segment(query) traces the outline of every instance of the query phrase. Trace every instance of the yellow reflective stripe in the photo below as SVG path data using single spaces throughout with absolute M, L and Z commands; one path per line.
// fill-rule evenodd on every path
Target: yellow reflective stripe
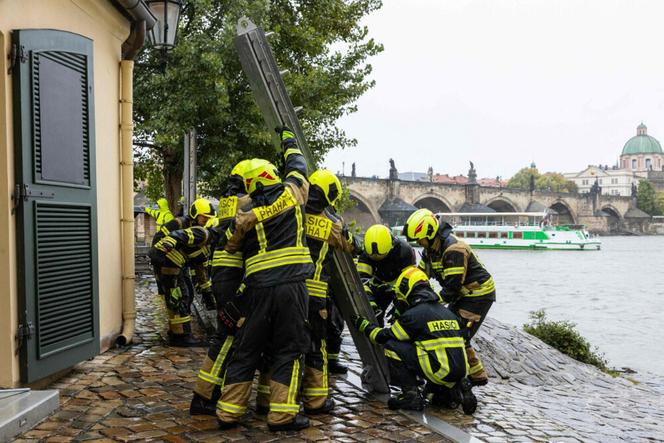
M 299 206 L 295 206 L 295 216 L 297 224 L 296 242 L 296 246 L 301 247 L 302 245 L 302 240 L 304 231 L 301 206 L 297 205 Z
M 328 380 L 328 358 L 326 344 L 326 340 L 321 338 L 321 351 L 323 362 L 323 388 L 329 393 Z
M 323 243 L 319 253 L 318 259 L 316 260 L 314 276 L 313 278 L 316 280 L 320 280 L 322 272 L 325 259 L 329 249 L 328 243 Z
M 481 284 L 479 288 L 470 290 L 465 287 L 461 291 L 464 296 L 471 297 L 486 295 L 494 291 L 495 291 L 495 285 L 493 279 L 489 278 L 488 280 Z
M 286 158 L 291 155 L 293 154 L 297 154 L 302 155 L 302 154 L 299 148 L 290 148 L 284 151 L 284 158 Z M 298 171 L 294 171 L 290 173 L 289 176 L 295 172 L 297 172 Z M 300 176 L 302 175 L 298 173 Z
M 359 262 L 357 264 L 357 269 L 358 273 L 364 273 L 373 276 L 373 268 L 369 265 L 365 263 Z
M 428 351 L 433 351 L 439 348 L 461 347 L 465 347 L 465 342 L 463 337 L 441 337 L 439 338 L 415 342 L 416 346 L 420 347 Z
M 219 409 L 229 413 L 239 415 L 239 414 L 243 414 L 247 411 L 247 407 L 234 404 L 226 402 L 222 402 L 220 400 L 217 404 L 217 409 Z
M 269 385 L 265 385 L 259 384 L 257 386 L 257 392 L 261 394 L 269 395 L 271 391 Z
M 410 337 L 400 324 L 398 320 L 392 325 L 391 330 L 397 339 L 401 341 L 405 341 L 410 340 Z
M 223 379 L 213 376 L 209 373 L 206 372 L 202 370 L 200 370 L 198 374 L 198 378 L 210 383 L 221 386 L 223 382 Z
M 383 328 L 376 328 L 372 330 L 369 336 L 370 341 L 374 343 L 376 343 L 376 337 L 378 334 L 382 329 Z
M 426 377 L 430 380 L 435 383 L 437 381 L 432 369 L 427 352 L 421 348 L 417 347 L 418 360 L 421 368 Z
M 162 226 L 160 230 L 163 233 L 167 235 L 171 232 L 170 231 L 166 226 Z
M 294 404 L 274 403 L 270 403 L 270 412 L 296 413 L 300 412 L 300 408 L 299 404 Z
M 184 256 L 178 251 L 174 249 L 167 253 L 166 252 L 166 257 L 170 260 L 177 265 L 181 267 L 185 264 L 186 260 Z
M 211 369 L 211 374 L 218 376 L 220 372 L 229 350 L 232 345 L 234 338 L 233 336 L 227 336 L 219 352 Z
M 300 367 L 300 363 L 299 359 L 295 359 L 293 365 L 291 379 L 288 392 L 287 403 L 289 405 L 293 405 L 298 406 L 298 412 L 300 406 L 295 403 L 296 397 L 298 391 L 299 377 Z
M 303 395 L 308 396 L 326 396 L 330 393 L 328 388 L 305 388 L 303 391 Z
M 189 259 L 190 258 L 194 258 L 204 254 L 209 254 L 209 249 L 206 245 L 206 247 L 200 248 L 193 252 L 188 254 Z
M 259 253 L 247 259 L 245 263 L 246 269 L 246 276 L 258 271 L 279 266 L 290 264 L 301 264 L 312 263 L 309 249 L 306 247 L 287 247 L 264 253 Z
M 229 227 L 225 232 L 225 235 L 228 241 L 229 240 L 232 238 L 233 234 L 233 233 Z
M 326 282 L 324 282 L 308 279 L 305 281 L 309 295 L 322 298 L 327 298 L 327 290 L 328 286 Z
M 265 252 L 267 248 L 267 240 L 265 232 L 263 223 L 259 222 L 255 227 L 259 244 L 259 254 L 265 253 Z
M 329 353 L 327 354 L 328 360 L 337 360 L 339 357 L 339 353 Z
M 186 323 L 191 321 L 191 317 L 190 316 L 186 316 L 182 317 L 176 316 L 176 317 L 169 319 L 169 323 L 173 325 L 176 324 L 181 324 Z
M 213 255 L 212 266 L 215 267 L 225 266 L 226 267 L 232 267 L 243 268 L 242 252 L 230 253 L 224 250 L 220 251 L 216 250 Z
M 395 360 L 401 361 L 401 359 L 397 353 L 391 350 L 387 349 L 385 349 L 384 352 L 385 356 L 389 358 L 391 358 Z
M 480 362 L 477 364 L 469 367 L 468 373 L 469 375 L 473 375 L 483 370 L 483 366 L 481 362 Z
M 199 286 L 200 291 L 201 290 L 204 290 L 210 288 L 212 285 L 211 281 L 207 280 L 209 281 L 207 281 Z
M 457 275 L 465 273 L 465 269 L 462 265 L 461 267 L 457 267 L 445 268 L 443 271 L 443 277 L 446 277 L 450 275 Z
M 286 177 L 294 177 L 298 179 L 303 182 L 307 182 L 307 178 L 303 175 L 297 171 L 292 171 L 286 175 L 288 176 Z
M 189 229 L 188 229 L 184 231 L 186 232 L 188 239 L 187 244 L 190 246 L 194 245 L 195 239 L 193 232 Z

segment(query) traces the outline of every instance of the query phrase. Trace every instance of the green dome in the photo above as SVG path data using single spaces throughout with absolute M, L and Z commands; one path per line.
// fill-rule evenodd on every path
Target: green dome
M 662 154 L 663 151 L 658 140 L 651 136 L 647 135 L 647 128 L 642 122 L 637 128 L 637 135 L 628 140 L 623 149 L 621 155 L 655 153 Z

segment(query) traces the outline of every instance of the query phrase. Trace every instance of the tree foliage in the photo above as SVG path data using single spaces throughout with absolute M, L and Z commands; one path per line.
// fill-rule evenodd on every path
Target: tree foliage
M 177 199 L 182 173 L 182 135 L 191 128 L 196 128 L 199 135 L 199 181 L 202 192 L 215 195 L 223 188 L 226 177 L 233 165 L 243 158 L 258 157 L 273 159 L 275 154 L 270 131 L 265 125 L 242 70 L 233 44 L 238 18 L 246 16 L 265 29 L 276 32 L 270 40 L 279 67 L 291 71 L 284 79 L 294 104 L 305 107 L 299 116 L 311 150 L 318 161 L 332 148 L 353 146 L 357 143 L 336 126 L 337 118 L 356 111 L 355 101 L 375 83 L 369 77 L 372 68 L 366 59 L 382 51 L 382 46 L 369 37 L 367 28 L 359 24 L 363 17 L 381 6 L 381 0 L 188 0 L 183 8 L 175 47 L 168 55 L 146 50 L 139 57 L 135 74 L 135 137 L 152 145 L 136 154 L 136 179 L 154 178 L 158 172 L 163 175 L 166 195 L 171 203 Z
M 534 184 L 535 190 L 544 191 L 573 193 L 578 192 L 578 188 L 575 183 L 565 178 L 562 174 L 555 172 L 540 173 L 537 168 L 531 167 L 526 167 L 518 171 L 508 182 L 507 187 L 527 190 L 530 189 L 530 184 L 531 176 L 534 176 Z
M 637 207 L 650 215 L 662 215 L 662 209 L 659 203 L 657 193 L 652 183 L 647 180 L 641 180 L 639 183 L 637 193 Z

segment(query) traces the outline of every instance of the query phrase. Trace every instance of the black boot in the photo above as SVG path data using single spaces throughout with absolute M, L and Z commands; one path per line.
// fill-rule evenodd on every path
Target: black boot
M 325 402 L 321 407 L 317 408 L 307 408 L 305 405 L 304 409 L 305 413 L 309 415 L 323 414 L 328 413 L 335 407 L 335 401 L 331 398 L 327 398 Z
M 299 430 L 304 429 L 310 426 L 310 423 L 308 418 L 298 414 L 292 422 L 284 424 L 272 424 L 268 423 L 269 430 L 274 432 L 279 431 L 295 431 Z
M 431 382 L 427 385 L 429 388 L 429 392 L 433 393 L 431 400 L 431 405 L 435 407 L 449 409 L 456 409 L 459 405 L 459 401 L 452 390 L 452 389 L 442 386 L 438 385 L 432 386 Z
M 269 406 L 265 406 L 257 404 L 256 405 L 255 410 L 256 414 L 261 415 L 267 415 L 269 412 Z
M 462 407 L 464 414 L 468 415 L 472 415 L 476 411 L 477 405 L 477 400 L 475 396 L 472 392 L 472 384 L 466 377 L 459 382 L 457 384 L 455 388 L 458 390 Z
M 339 360 L 335 359 L 333 359 L 328 361 L 328 372 L 334 374 L 346 374 L 348 371 L 348 367 L 344 365 L 340 364 Z
M 208 346 L 206 342 L 203 342 L 196 339 L 190 334 L 169 334 L 168 339 L 168 346 L 175 347 L 206 347 Z
M 237 421 L 233 422 L 227 422 L 220 420 L 218 420 L 218 428 L 221 430 L 225 430 L 232 429 L 238 426 L 239 424 Z
M 216 416 L 216 402 L 212 400 L 208 400 L 196 393 L 195 392 L 190 405 L 190 415 L 203 415 Z
M 413 387 L 403 388 L 402 392 L 399 396 L 390 398 L 387 403 L 389 408 L 395 410 L 400 409 L 422 411 L 424 407 L 424 401 L 417 388 Z

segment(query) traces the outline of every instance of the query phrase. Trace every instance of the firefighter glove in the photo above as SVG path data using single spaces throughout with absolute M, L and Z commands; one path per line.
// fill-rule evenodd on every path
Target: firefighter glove
M 289 128 L 286 126 L 280 126 L 282 127 L 277 127 L 275 128 L 275 132 L 280 135 L 280 140 L 283 142 L 289 139 L 295 139 L 295 135 L 293 131 Z
M 364 333 L 364 332 L 371 324 L 371 322 L 367 319 L 361 316 L 353 316 L 352 320 L 355 326 L 359 331 Z

